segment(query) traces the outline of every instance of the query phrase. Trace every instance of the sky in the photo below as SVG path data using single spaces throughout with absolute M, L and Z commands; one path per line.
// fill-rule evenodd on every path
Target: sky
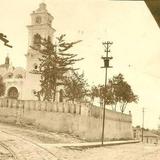
M 86 59 L 77 63 L 77 66 L 81 68 L 80 71 L 84 71 L 86 77 L 90 85 L 104 84 L 104 69 L 100 69 L 103 64 L 101 57 L 105 55 L 102 42 L 108 41 L 112 41 L 111 52 L 109 55 L 113 57 L 111 64 L 114 67 L 108 71 L 108 79 L 115 75 L 122 73 L 134 91 L 139 97 L 139 104 L 129 104 L 127 111 L 131 110 L 133 117 L 133 124 L 134 126 L 142 124 L 142 108 L 145 107 L 145 128 L 157 128 L 160 123 L 159 117 L 160 115 L 160 47 L 159 43 L 160 41 L 160 30 L 150 12 L 144 2 L 138 1 L 125 1 L 93 0 L 37 0 L 0 0 L 0 32 L 6 34 L 13 48 L 11 49 L 4 46 L 0 42 L 0 63 L 3 63 L 6 55 L 9 56 L 14 66 L 21 66 L 25 68 L 26 64 L 25 54 L 27 53 L 28 37 L 28 32 L 26 26 L 31 24 L 30 13 L 38 8 L 39 3 L 44 2 L 47 4 L 47 9 L 54 17 L 52 25 L 56 30 L 55 36 L 62 34 L 66 34 L 69 40 L 73 41 L 76 40 L 82 40 L 82 42 L 76 45 L 71 51 Z

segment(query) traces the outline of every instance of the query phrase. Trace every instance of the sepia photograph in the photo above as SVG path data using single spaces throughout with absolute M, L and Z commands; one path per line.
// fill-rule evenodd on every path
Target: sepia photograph
M 160 156 L 160 44 L 160 0 L 43 0 L 0 0 L 0 117 L 0 160 L 159 160 Z

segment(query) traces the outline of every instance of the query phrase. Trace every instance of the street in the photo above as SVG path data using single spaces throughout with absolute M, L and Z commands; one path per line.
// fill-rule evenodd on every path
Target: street
M 110 146 L 100 147 L 95 148 L 69 147 L 62 147 L 58 144 L 65 143 L 77 143 L 84 142 L 73 136 L 72 135 L 53 133 L 50 132 L 22 127 L 0 124 L 0 142 L 6 145 L 11 149 L 16 152 L 17 156 L 19 156 L 28 159 L 26 160 L 31 160 L 35 158 L 40 156 L 46 158 L 44 159 L 49 159 L 53 157 L 53 159 L 64 160 L 107 160 L 105 159 L 114 160 L 159 160 L 160 154 L 160 145 L 138 143 L 134 144 L 130 144 Z
M 55 154 L 58 159 L 65 160 L 107 160 L 107 159 L 112 160 L 159 160 L 160 156 L 160 146 L 151 145 L 137 144 L 128 144 L 126 145 L 111 146 L 96 148 L 88 149 L 84 150 L 76 149 L 77 148 L 72 149 L 62 148 L 58 148 L 56 151 L 55 149 Z

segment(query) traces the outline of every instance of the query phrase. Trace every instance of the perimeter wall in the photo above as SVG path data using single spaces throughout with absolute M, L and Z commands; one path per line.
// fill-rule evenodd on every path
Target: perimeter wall
M 101 139 L 102 127 L 102 112 L 103 112 L 102 108 L 93 106 L 91 104 L 75 103 L 77 104 L 69 103 L 54 103 L 38 101 L 19 100 L 7 99 L 0 99 L 0 121 L 3 122 L 20 124 L 27 125 L 32 125 L 38 128 L 42 128 L 51 131 L 70 133 L 83 139 L 90 141 L 97 141 Z M 133 139 L 132 128 L 132 118 L 131 114 L 124 114 L 106 109 L 105 124 L 105 134 L 104 136 L 106 140 L 121 139 Z

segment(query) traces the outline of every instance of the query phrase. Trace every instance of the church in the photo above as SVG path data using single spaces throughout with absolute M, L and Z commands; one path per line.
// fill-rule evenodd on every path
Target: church
M 34 93 L 39 90 L 40 90 L 40 75 L 38 74 L 32 74 L 38 70 L 40 62 L 39 63 L 39 58 L 42 56 L 41 53 L 36 50 L 32 49 L 31 46 L 37 47 L 37 42 L 39 37 L 46 38 L 50 37 L 51 41 L 53 41 L 53 37 L 55 30 L 52 26 L 53 16 L 47 11 L 45 3 L 40 3 L 39 8 L 31 13 L 31 25 L 27 25 L 28 31 L 28 47 L 26 57 L 27 65 L 25 70 L 21 67 L 16 67 L 16 68 L 11 65 L 9 57 L 6 57 L 5 62 L 4 64 L 0 65 L 0 75 L 2 76 L 6 86 L 5 94 L 4 97 L 13 98 L 23 100 L 37 100 L 37 98 Z M 57 91 L 57 96 L 56 98 L 58 101 L 59 97 L 59 91 Z

